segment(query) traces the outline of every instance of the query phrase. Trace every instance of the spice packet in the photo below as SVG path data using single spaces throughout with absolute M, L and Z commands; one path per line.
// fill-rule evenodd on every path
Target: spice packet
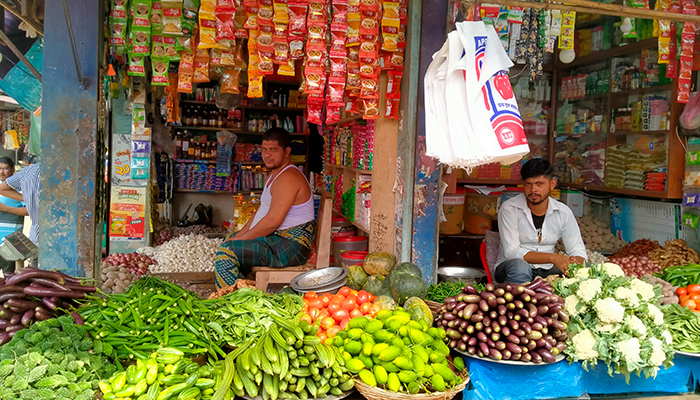
M 349 0 L 332 0 L 332 24 L 340 24 L 347 25 L 348 16 Z
M 386 107 L 385 113 L 385 117 L 398 120 L 399 118 L 399 111 L 400 99 L 393 99 L 387 98 L 386 100 L 385 109 Z
M 182 27 L 182 31 L 183 35 L 189 36 L 193 35 L 195 30 L 195 26 L 197 26 L 198 18 L 198 14 L 196 9 L 192 10 L 193 9 L 183 8 L 181 21 Z
M 199 38 L 198 49 L 206 49 L 218 47 L 217 40 L 217 28 L 216 17 L 214 13 L 204 12 L 200 10 L 199 15 Z
M 364 109 L 363 119 L 378 119 L 380 116 L 380 112 L 378 99 L 363 99 Z
M 343 106 L 330 106 L 330 105 L 326 107 L 326 124 L 332 124 L 340 121 L 341 120 L 341 116 L 340 111 L 342 107 Z
M 393 52 L 398 50 L 400 21 L 397 19 L 388 19 L 384 18 L 386 19 L 382 19 L 382 50 Z
M 240 84 L 240 74 L 241 70 L 239 68 L 231 67 L 224 67 L 223 72 L 221 83 L 221 93 L 240 94 L 239 86 Z
M 179 47 L 183 47 L 178 45 L 178 39 L 184 37 L 163 36 L 165 56 L 172 61 L 180 61 L 180 55 L 177 49 Z
M 277 71 L 277 74 L 283 76 L 292 76 L 292 77 L 296 75 L 295 68 L 295 64 L 294 60 L 290 59 L 288 59 L 287 64 L 280 65 Z
M 320 24 L 325 26 L 327 22 L 327 3 L 322 0 L 314 0 L 309 2 L 309 6 L 307 18 L 307 24 L 314 22 L 320 23 Z
M 216 66 L 220 66 L 222 63 L 222 51 L 219 49 L 214 48 L 210 50 L 210 65 L 216 67 Z
M 130 40 L 132 47 L 132 53 L 146 55 L 150 54 L 150 50 L 151 32 L 150 27 L 138 26 L 132 26 L 131 31 L 131 35 Z
M 209 76 L 209 66 L 210 62 L 209 53 L 207 49 L 198 49 L 196 54 L 194 58 L 194 73 L 192 83 L 205 83 L 210 81 Z
M 131 0 L 130 15 L 132 19 L 132 26 L 150 27 L 151 4 L 151 0 Z
M 248 98 L 263 98 L 263 84 L 262 86 L 263 77 L 262 75 L 258 75 L 251 78 L 249 75 L 249 81 L 248 92 L 247 94 Z
M 216 10 L 216 27 L 217 31 L 216 36 L 217 40 L 227 39 L 234 40 L 236 39 L 235 32 L 236 29 L 235 24 L 235 13 L 236 9 L 234 0 L 218 0 Z
M 152 35 L 151 44 L 151 49 L 150 56 L 153 57 L 160 58 L 165 57 L 165 47 L 163 35 L 158 32 Z
M 248 33 L 246 27 L 245 29 L 245 24 L 248 17 L 247 16 L 244 7 L 239 7 L 236 9 L 235 18 L 234 16 L 235 37 L 238 39 L 243 39 L 248 37 Z
M 559 49 L 564 50 L 574 50 L 575 23 L 576 11 L 562 11 L 562 20 L 561 33 L 559 43 Z
M 162 3 L 159 1 L 153 1 L 151 6 L 150 23 L 153 30 L 161 31 L 164 29 L 163 10 Z
M 387 81 L 386 98 L 391 99 L 400 99 L 401 95 L 400 90 L 401 82 L 403 75 L 403 71 L 390 70 L 387 74 Z
M 273 0 L 273 12 L 274 10 L 273 19 L 274 24 L 281 24 L 285 25 L 289 24 L 290 20 L 289 9 L 287 0 Z
M 145 76 L 145 57 L 144 55 L 129 53 L 129 63 L 128 68 L 127 75 L 132 76 Z
M 169 85 L 168 74 L 169 60 L 166 58 L 151 58 L 152 72 L 152 76 L 151 85 L 156 86 L 165 86 Z
M 163 20 L 164 24 L 163 33 L 171 35 L 183 35 L 182 28 L 182 1 L 175 1 L 169 0 L 161 2 L 163 9 Z

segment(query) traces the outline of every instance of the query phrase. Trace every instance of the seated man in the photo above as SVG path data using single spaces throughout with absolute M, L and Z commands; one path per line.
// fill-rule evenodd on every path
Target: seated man
M 500 234 L 500 249 L 494 278 L 497 282 L 516 283 L 531 282 L 536 275 L 544 278 L 548 276 L 566 274 L 569 265 L 573 263 L 584 263 L 587 257 L 586 250 L 575 217 L 568 206 L 550 197 L 551 190 L 555 188 L 557 183 L 553 176 L 553 168 L 547 160 L 537 158 L 526 162 L 521 169 L 521 176 L 523 180 L 523 193 L 503 203 L 498 214 L 498 226 Z M 555 245 L 561 237 L 568 255 L 561 255 L 554 252 Z
M 314 203 L 313 193 L 309 183 L 301 170 L 291 164 L 291 140 L 288 132 L 280 128 L 273 128 L 263 133 L 262 144 L 262 156 L 269 173 L 261 198 L 261 203 L 257 212 L 239 232 L 228 235 L 216 254 L 216 284 L 219 288 L 233 284 L 238 278 L 248 275 L 254 266 L 284 267 L 305 264 L 311 252 L 315 226 Z

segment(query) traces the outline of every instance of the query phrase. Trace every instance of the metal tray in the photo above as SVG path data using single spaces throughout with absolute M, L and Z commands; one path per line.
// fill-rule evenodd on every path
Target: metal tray
M 696 358 L 700 358 L 700 353 L 692 353 L 680 351 L 676 351 L 677 356 L 678 354 L 690 357 Z
M 531 362 L 520 361 L 512 360 L 496 360 L 489 357 L 480 357 L 477 355 L 472 355 L 466 352 L 462 352 L 455 349 L 451 349 L 454 351 L 467 357 L 484 361 L 496 363 L 500 364 L 520 366 L 538 366 L 551 365 L 551 363 L 543 362 L 538 364 Z M 555 363 L 562 362 L 565 358 L 564 354 L 560 354 L 555 357 L 556 360 Z
M 289 285 L 298 292 L 304 292 L 313 291 L 336 284 L 338 282 L 343 280 L 348 275 L 348 271 L 346 268 L 338 267 L 327 267 L 329 268 L 316 269 L 303 273 L 293 278 Z
M 347 397 L 352 393 L 354 392 L 354 387 L 352 390 L 345 392 L 341 395 L 335 396 L 337 395 L 329 395 L 323 398 L 313 400 L 340 400 L 343 399 Z M 246 394 L 246 395 L 242 397 L 247 400 L 261 400 L 264 398 L 260 395 L 255 397 L 256 398 L 251 397 Z M 306 399 L 308 400 L 312 400 L 313 399 Z
M 333 294 L 337 293 L 338 290 L 347 284 L 347 278 L 343 278 L 342 280 L 334 284 L 322 287 L 312 290 L 295 290 L 300 293 L 305 293 L 309 291 L 313 291 L 319 293 L 329 293 Z
M 455 266 L 438 267 L 438 275 L 441 281 L 448 281 L 457 283 L 460 280 L 465 283 L 470 283 L 477 282 L 481 279 L 486 277 L 487 275 L 485 270 L 476 268 Z

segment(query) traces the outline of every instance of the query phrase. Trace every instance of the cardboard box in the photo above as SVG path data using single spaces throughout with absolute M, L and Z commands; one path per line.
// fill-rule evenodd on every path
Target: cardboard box
M 572 210 L 573 214 L 577 217 L 583 217 L 584 197 L 583 193 L 578 191 L 574 191 L 562 190 L 560 195 L 561 201 L 567 205 Z

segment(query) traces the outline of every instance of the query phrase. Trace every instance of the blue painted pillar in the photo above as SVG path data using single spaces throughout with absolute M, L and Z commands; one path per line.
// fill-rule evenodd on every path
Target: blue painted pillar
M 41 151 L 39 263 L 42 269 L 60 268 L 73 275 L 89 277 L 94 277 L 97 248 L 102 239 L 96 236 L 96 227 L 100 225 L 96 220 L 96 194 L 104 169 L 98 165 L 98 119 L 99 63 L 102 45 L 101 1 L 89 0 L 67 0 L 72 32 L 69 30 L 63 0 L 46 1 L 45 40 L 43 67 L 43 86 Z M 82 75 L 82 83 L 78 78 L 76 58 Z M 75 40 L 76 55 L 71 44 L 71 34 Z
M 431 282 L 435 281 L 438 256 L 439 228 L 439 195 L 440 169 L 434 159 L 425 155 L 425 115 L 423 85 L 425 73 L 432 59 L 432 55 L 441 48 L 446 37 L 447 8 L 448 2 L 444 0 L 423 0 L 420 10 L 420 21 L 418 27 L 412 26 L 410 40 L 419 45 L 419 52 L 410 56 L 410 68 L 413 73 L 417 62 L 417 118 L 415 142 L 415 150 L 411 155 L 415 160 L 414 168 L 409 172 L 414 174 L 413 199 L 413 209 L 412 252 L 411 256 L 412 262 L 420 267 L 426 281 Z M 413 44 L 410 49 L 415 49 Z M 414 0 L 413 5 L 418 2 Z

